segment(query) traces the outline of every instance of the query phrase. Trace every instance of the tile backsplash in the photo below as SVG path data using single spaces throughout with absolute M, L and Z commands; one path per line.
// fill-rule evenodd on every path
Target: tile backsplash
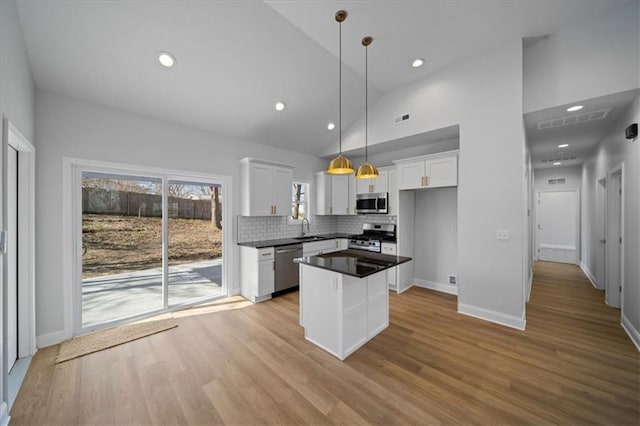
M 255 217 L 237 216 L 237 243 L 286 238 L 299 237 L 302 233 L 302 226 L 300 222 L 292 222 L 286 217 Z M 362 232 L 362 223 L 396 223 L 396 216 L 376 215 L 338 216 L 328 216 L 310 215 L 310 235 L 316 235 L 336 233 L 358 234 Z
M 335 232 L 351 234 L 358 234 L 362 233 L 362 225 L 365 223 L 388 224 L 396 224 L 396 216 L 392 216 L 376 214 L 363 215 L 361 214 L 354 216 L 337 216 L 338 220 L 337 223 L 337 228 Z

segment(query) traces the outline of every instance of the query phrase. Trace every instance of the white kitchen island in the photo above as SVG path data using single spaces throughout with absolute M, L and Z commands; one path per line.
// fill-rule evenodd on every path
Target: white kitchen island
M 295 259 L 300 265 L 300 324 L 305 328 L 305 338 L 338 358 L 343 360 L 386 328 L 389 323 L 389 309 L 388 288 L 385 270 L 410 260 L 411 258 L 368 253 L 358 250 L 346 250 L 332 253 Z

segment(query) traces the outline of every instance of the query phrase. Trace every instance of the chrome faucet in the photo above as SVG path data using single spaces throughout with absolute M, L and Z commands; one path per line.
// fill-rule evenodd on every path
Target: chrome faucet
M 306 221 L 307 227 L 307 232 L 310 232 L 310 226 L 309 222 L 307 218 L 303 218 L 302 221 L 302 236 L 304 237 L 306 234 L 304 229 L 304 225 Z

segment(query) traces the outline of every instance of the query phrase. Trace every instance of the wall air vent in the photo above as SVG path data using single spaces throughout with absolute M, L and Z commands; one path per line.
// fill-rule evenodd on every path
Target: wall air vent
M 566 184 L 566 178 L 555 178 L 551 179 L 548 179 L 548 185 L 562 185 Z
M 411 119 L 411 115 L 410 113 L 406 113 L 404 114 L 403 114 L 394 118 L 394 123 L 395 125 L 403 123 Z
M 606 118 L 612 110 L 613 108 L 604 109 L 590 112 L 585 112 L 578 114 L 574 114 L 548 120 L 541 121 L 537 123 L 537 130 L 543 130 L 553 128 L 562 127 L 585 122 L 599 120 Z

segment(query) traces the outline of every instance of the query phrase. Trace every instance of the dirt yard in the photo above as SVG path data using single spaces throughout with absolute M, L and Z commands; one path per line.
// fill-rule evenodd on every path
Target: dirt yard
M 162 265 L 162 233 L 161 218 L 149 217 L 135 217 L 110 215 L 83 214 L 83 278 L 87 278 L 159 267 Z M 222 233 L 208 220 L 169 218 L 169 265 L 174 265 L 191 262 L 215 259 L 222 256 Z

